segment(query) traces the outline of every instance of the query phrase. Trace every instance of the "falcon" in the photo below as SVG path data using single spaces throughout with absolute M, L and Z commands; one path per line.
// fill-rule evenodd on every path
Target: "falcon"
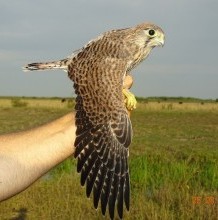
M 130 71 L 146 58 L 154 47 L 164 45 L 164 33 L 162 29 L 154 24 L 146 22 L 133 27 L 109 31 L 104 33 L 95 39 L 88 42 L 85 46 L 80 49 L 75 51 L 72 55 L 64 59 L 58 61 L 27 64 L 23 70 L 31 70 L 63 69 L 68 72 L 69 78 L 73 81 L 76 95 L 77 95 L 75 108 L 76 114 L 76 128 L 75 150 L 74 157 L 78 159 L 77 166 L 77 170 L 81 175 L 81 186 L 86 185 L 86 194 L 88 198 L 93 191 L 93 202 L 96 209 L 101 202 L 101 211 L 104 216 L 108 206 L 110 218 L 113 219 L 116 205 L 119 217 L 123 218 L 123 205 L 128 211 L 130 207 L 130 182 L 128 162 L 129 148 L 132 138 L 132 126 L 128 112 L 136 107 L 136 101 L 134 96 L 129 90 L 130 85 L 125 83 L 130 75 Z

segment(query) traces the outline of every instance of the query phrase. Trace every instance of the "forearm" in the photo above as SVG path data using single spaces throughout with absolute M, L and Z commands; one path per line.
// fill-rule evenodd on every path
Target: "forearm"
M 37 128 L 24 132 L 0 136 L 0 201 L 7 199 L 25 189 L 31 184 L 53 167 L 61 162 L 68 157 L 73 154 L 74 150 L 73 146 L 75 137 L 75 124 L 74 115 L 71 113 L 55 121 Z

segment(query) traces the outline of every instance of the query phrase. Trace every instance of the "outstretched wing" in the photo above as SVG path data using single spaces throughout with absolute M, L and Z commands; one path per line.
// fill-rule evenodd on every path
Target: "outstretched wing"
M 129 181 L 128 156 L 128 146 L 130 145 L 132 136 L 132 128 L 130 120 L 124 104 L 122 92 L 123 77 L 125 73 L 126 69 L 125 63 L 114 58 L 97 59 L 88 59 L 80 57 L 80 64 L 69 66 L 68 72 L 69 76 L 74 82 L 75 91 L 77 95 L 76 102 L 76 125 L 77 127 L 75 145 L 75 157 L 78 158 L 77 171 L 81 173 L 81 184 L 86 186 L 86 193 L 88 198 L 93 190 L 94 205 L 96 209 L 101 200 L 101 209 L 104 216 L 108 205 L 111 219 L 114 219 L 114 214 L 115 204 L 117 204 L 117 210 L 121 219 L 123 215 L 123 204 L 124 202 L 128 211 L 129 209 L 130 185 Z

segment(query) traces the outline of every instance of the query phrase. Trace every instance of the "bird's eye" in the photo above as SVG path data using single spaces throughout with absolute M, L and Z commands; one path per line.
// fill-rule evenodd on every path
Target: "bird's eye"
M 154 36 L 155 35 L 155 31 L 152 29 L 151 28 L 148 32 L 150 36 Z

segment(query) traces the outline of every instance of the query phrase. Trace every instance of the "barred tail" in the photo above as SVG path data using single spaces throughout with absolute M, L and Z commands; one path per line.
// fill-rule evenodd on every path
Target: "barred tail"
M 27 64 L 27 65 L 23 67 L 23 71 L 28 71 L 39 70 L 56 69 L 60 69 L 67 70 L 68 63 L 69 59 L 65 59 L 63 60 L 62 60 L 50 62 L 35 63 Z

